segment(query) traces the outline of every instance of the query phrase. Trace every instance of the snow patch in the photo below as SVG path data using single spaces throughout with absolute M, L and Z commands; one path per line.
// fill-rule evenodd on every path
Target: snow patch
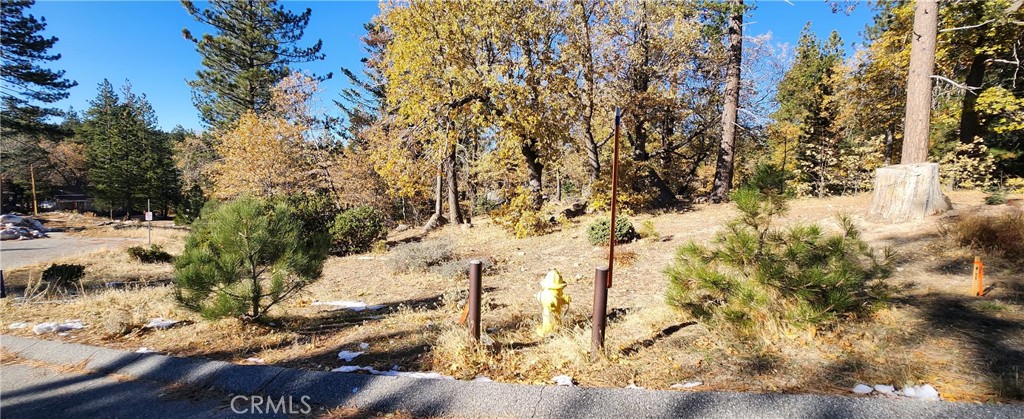
M 28 323 L 24 322 L 14 322 L 16 323 L 12 323 L 7 327 L 10 329 L 19 329 L 28 327 Z
M 493 380 L 488 377 L 482 375 L 478 375 L 473 379 L 470 381 L 475 382 L 493 382 Z
M 359 344 L 359 348 L 364 350 L 369 348 L 371 346 L 367 343 L 364 342 Z
M 894 386 L 884 385 L 878 384 L 873 387 L 875 391 L 881 394 L 886 395 L 895 395 L 895 388 Z
M 364 352 L 342 351 L 338 352 L 338 358 L 346 362 L 350 362 L 357 357 L 365 353 Z
M 140 347 L 139 349 L 134 352 L 137 353 L 155 353 L 159 351 L 157 351 L 147 347 Z
M 552 380 L 556 385 L 561 386 L 575 386 L 572 378 L 566 375 L 559 375 L 552 378 Z
M 168 329 L 172 327 L 180 321 L 175 320 L 160 318 L 152 318 L 146 325 L 142 327 L 149 329 Z
M 363 301 L 335 300 L 337 301 L 315 301 L 310 304 L 313 306 L 325 306 L 329 307 L 333 310 L 349 310 L 355 312 L 360 312 L 365 310 L 369 310 L 373 311 L 381 309 L 385 307 L 385 305 L 368 305 Z
M 697 387 L 703 385 L 703 383 L 699 381 L 693 381 L 695 382 L 690 382 L 674 384 L 669 387 L 672 389 L 688 389 Z
M 939 393 L 934 387 L 929 384 L 925 384 L 916 386 L 907 386 L 897 391 L 894 386 L 878 384 L 872 387 L 864 384 L 857 384 L 852 390 L 853 393 L 864 395 L 875 394 L 882 397 L 892 397 L 936 401 L 942 400 Z
M 265 364 L 264 359 L 255 357 L 250 357 L 244 360 L 244 362 L 246 362 L 256 364 Z
M 873 391 L 873 387 L 863 384 L 856 384 L 858 385 L 854 386 L 852 390 L 854 393 L 864 395 L 869 394 Z
M 48 333 L 60 333 L 85 328 L 86 326 L 79 320 L 73 320 L 62 323 L 46 322 L 38 324 L 33 327 L 33 332 L 38 335 Z
M 904 387 L 901 391 L 897 392 L 905 397 L 910 398 L 925 400 L 937 401 L 941 400 L 938 391 L 932 386 L 928 384 L 924 384 L 924 385 Z
M 343 366 L 338 368 L 333 369 L 332 372 L 350 373 L 360 371 L 365 371 L 373 375 L 388 376 L 424 379 L 436 379 L 455 380 L 455 378 L 453 377 L 434 372 L 412 372 L 388 371 L 380 371 L 368 366 Z

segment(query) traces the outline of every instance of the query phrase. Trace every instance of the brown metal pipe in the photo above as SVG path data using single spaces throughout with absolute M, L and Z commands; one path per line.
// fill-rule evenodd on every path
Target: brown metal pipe
M 467 304 L 468 308 L 468 319 L 469 335 L 473 340 L 478 342 L 480 340 L 481 322 L 481 312 L 480 308 L 481 294 L 481 262 L 475 260 L 470 262 L 469 269 L 469 291 Z
M 609 270 L 606 268 L 597 268 L 595 274 L 593 311 L 592 324 L 593 328 L 592 333 L 592 360 L 597 360 L 604 352 L 608 290 L 607 285 L 609 278 Z

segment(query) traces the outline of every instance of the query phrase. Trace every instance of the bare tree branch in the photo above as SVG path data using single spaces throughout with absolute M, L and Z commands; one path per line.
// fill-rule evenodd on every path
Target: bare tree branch
M 950 28 L 940 30 L 939 33 L 950 32 L 960 30 L 972 29 L 984 26 L 995 21 L 995 19 L 992 19 L 985 21 L 975 25 L 964 26 L 960 27 Z
M 931 78 L 938 80 L 943 81 L 959 89 L 967 91 L 973 91 L 981 88 L 979 87 L 973 87 L 958 83 L 948 78 L 941 76 L 936 75 L 932 75 Z

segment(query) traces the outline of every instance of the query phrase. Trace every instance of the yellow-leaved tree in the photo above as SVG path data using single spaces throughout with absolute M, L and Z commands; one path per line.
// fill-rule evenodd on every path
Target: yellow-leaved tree
M 315 127 L 308 103 L 317 89 L 315 80 L 302 74 L 294 74 L 282 80 L 274 89 L 272 102 L 274 110 L 268 114 L 245 113 L 226 130 L 217 134 L 216 154 L 220 157 L 212 166 L 213 198 L 226 199 L 241 195 L 270 198 L 297 194 L 320 188 L 324 182 L 324 171 L 319 169 Z

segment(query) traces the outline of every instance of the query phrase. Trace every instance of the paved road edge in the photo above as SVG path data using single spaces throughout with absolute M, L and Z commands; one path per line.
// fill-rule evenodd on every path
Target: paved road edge
M 522 385 L 488 382 L 418 379 L 313 371 L 267 366 L 239 365 L 217 361 L 130 352 L 100 347 L 0 334 L 0 347 L 24 359 L 59 365 L 75 365 L 98 374 L 118 374 L 161 383 L 209 388 L 237 395 L 259 395 L 265 397 L 308 397 L 309 403 L 324 406 L 349 406 L 375 411 L 387 412 L 401 410 L 420 416 L 496 417 L 771 417 L 960 417 L 1009 418 L 1024 417 L 1024 405 L 992 405 L 838 396 L 667 391 Z

